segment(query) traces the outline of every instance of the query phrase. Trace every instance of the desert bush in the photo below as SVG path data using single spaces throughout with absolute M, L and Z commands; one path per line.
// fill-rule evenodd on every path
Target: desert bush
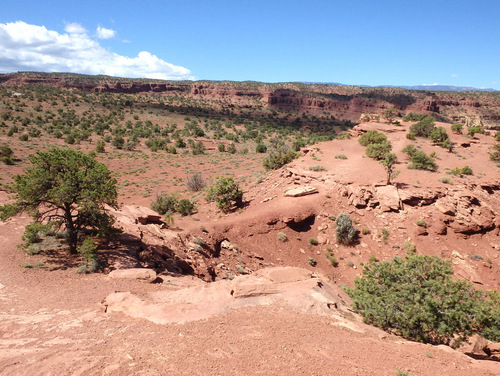
M 479 133 L 480 134 L 484 133 L 482 127 L 478 126 L 474 126 L 472 127 L 468 127 L 468 135 L 470 135 L 472 137 Z
M 20 141 L 28 141 L 29 137 L 28 134 L 22 134 L 18 137 Z
M 309 244 L 314 245 L 318 245 L 318 242 L 316 238 L 310 238 L 309 240 Z
M 419 220 L 416 222 L 417 226 L 426 228 L 427 226 L 426 222 L 424 221 L 426 220 Z
M 462 134 L 463 126 L 461 123 L 453 123 L 451 126 L 451 131 L 454 133 L 458 134 Z
M 104 153 L 105 151 L 105 144 L 103 140 L 98 140 L 96 144 L 96 152 L 99 153 Z
M 256 146 L 256 153 L 266 153 L 267 151 L 267 147 L 266 145 L 262 143 L 258 143 Z
M 209 187 L 206 199 L 208 201 L 215 201 L 218 208 L 225 212 L 229 211 L 232 206 L 240 207 L 243 203 L 243 192 L 231 177 L 219 177 L 213 186 Z
M 449 177 L 445 176 L 444 177 L 440 177 L 439 180 L 439 181 L 445 184 L 453 185 L 453 182 Z
M 288 146 L 284 144 L 279 144 L 274 148 L 268 152 L 268 156 L 263 160 L 263 166 L 268 170 L 277 169 L 289 163 L 298 157 L 298 153 L 294 151 Z
M 317 261 L 312 257 L 309 257 L 308 259 L 308 263 L 313 267 L 315 267 L 317 265 Z
M 281 232 L 280 231 L 277 235 L 277 240 L 281 242 L 286 242 L 288 239 L 287 235 L 285 233 Z
M 426 116 L 426 117 L 410 127 L 410 133 L 416 134 L 415 135 L 415 136 L 420 137 L 428 137 L 435 128 L 435 119 L 431 116 Z
M 125 141 L 123 137 L 119 135 L 118 135 L 114 137 L 112 141 L 112 144 L 115 148 L 120 150 L 123 149 L 124 145 L 125 145 Z
M 192 145 L 192 149 L 191 150 L 193 155 L 200 155 L 205 153 L 205 147 L 202 141 L 197 141 Z
M 403 117 L 403 121 L 413 121 L 417 122 L 422 120 L 428 115 L 410 112 Z
M 500 144 L 497 144 L 493 146 L 493 151 L 489 153 L 490 157 L 490 160 L 497 162 L 500 162 Z
M 495 140 L 500 142 L 500 131 L 497 131 L 495 135 Z
M 363 146 L 367 146 L 371 144 L 382 144 L 380 143 L 388 142 L 387 138 L 384 134 L 379 132 L 375 130 L 370 130 L 365 133 L 359 138 L 359 143 Z
M 338 154 L 340 155 L 335 155 L 335 159 L 340 159 L 344 160 L 348 159 L 346 155 L 344 154 Z
M 186 216 L 191 215 L 196 211 L 196 207 L 195 206 L 190 200 L 186 199 L 181 199 L 176 206 L 176 211 L 182 215 L 182 216 Z
M 228 146 L 227 151 L 227 152 L 231 154 L 235 154 L 237 151 L 236 145 L 233 143 L 232 143 Z
M 408 168 L 413 169 L 419 169 L 424 170 L 433 171 L 437 170 L 437 166 L 433 158 L 427 155 L 422 151 L 416 149 L 414 145 L 407 145 L 402 151 L 410 156 L 410 161 L 413 163 L 408 166 Z
M 337 267 L 339 263 L 338 262 L 337 258 L 333 256 L 331 252 L 327 252 L 326 255 L 326 257 L 329 261 L 333 267 Z
M 200 173 L 196 173 L 187 178 L 189 179 L 187 181 L 187 186 L 191 191 L 196 192 L 202 190 L 206 185 L 206 184 Z
M 162 215 L 166 214 L 168 212 L 175 212 L 179 201 L 179 196 L 177 192 L 170 194 L 164 193 L 156 195 L 155 201 L 151 205 L 151 209 L 157 212 Z
M 31 244 L 37 243 L 41 241 L 42 240 L 40 235 L 44 231 L 48 229 L 48 227 L 52 227 L 53 226 L 36 222 L 35 222 L 29 224 L 25 227 L 25 231 L 22 237 L 22 239 L 26 244 L 24 245 L 28 246 Z
M 438 145 L 442 147 L 448 148 L 449 146 L 450 140 L 449 142 L 449 137 L 444 127 L 438 127 L 433 129 L 429 136 L 429 138 L 433 143 Z
M 345 213 L 340 213 L 336 220 L 336 231 L 337 243 L 347 245 L 352 245 L 355 241 L 356 234 L 357 232 L 356 228 L 352 225 L 352 221 L 349 214 Z
M 226 149 L 225 144 L 221 143 L 219 144 L 218 145 L 218 151 L 221 152 L 226 152 Z
M 453 271 L 450 263 L 435 256 L 408 255 L 404 260 L 396 256 L 392 261 L 375 262 L 364 266 L 363 276 L 355 279 L 355 287 L 345 289 L 353 301 L 355 310 L 361 314 L 366 322 L 409 339 L 425 343 L 449 345 L 453 340 L 456 346 L 479 328 L 479 324 L 486 325 L 487 320 L 480 321 L 483 312 L 488 312 L 484 307 L 483 294 L 476 291 L 471 283 L 452 279 Z
M 318 165 L 312 165 L 314 166 L 309 166 L 309 170 L 318 172 L 321 171 L 326 171 L 326 168 L 324 166 Z
M 0 147 L 0 161 L 1 161 L 7 165 L 12 165 L 14 162 L 13 157 L 12 159 L 13 151 L 10 147 L 6 146 L 8 145 L 3 145 L 1 146 Z
M 365 150 L 367 156 L 374 159 L 379 160 L 383 159 L 387 153 L 388 154 L 392 150 L 392 146 L 390 142 L 388 141 L 383 141 L 385 142 L 372 144 L 367 145 L 367 146 Z
M 449 171 L 449 174 L 454 175 L 473 175 L 473 170 L 468 166 L 464 166 L 466 167 L 460 168 L 456 167 Z

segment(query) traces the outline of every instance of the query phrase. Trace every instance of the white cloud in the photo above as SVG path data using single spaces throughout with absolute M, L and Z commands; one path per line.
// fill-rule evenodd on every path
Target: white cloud
M 458 74 L 451 74 L 450 76 L 453 78 L 455 78 L 459 76 Z
M 97 30 L 97 37 L 100 39 L 111 39 L 115 37 L 116 33 L 116 31 L 111 29 L 106 28 L 99 26 L 98 26 L 96 32 Z
M 191 72 L 186 68 L 171 64 L 146 51 L 142 51 L 135 57 L 123 56 L 107 50 L 89 36 L 85 28 L 77 23 L 67 24 L 65 28 L 66 33 L 62 34 L 42 26 L 28 24 L 22 21 L 0 24 L 0 72 L 31 71 L 62 72 L 69 72 L 91 74 L 103 74 L 112 76 L 153 78 L 164 79 L 192 79 Z

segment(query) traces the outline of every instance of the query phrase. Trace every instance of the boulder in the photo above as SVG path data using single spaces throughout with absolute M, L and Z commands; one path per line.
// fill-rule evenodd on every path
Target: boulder
M 157 276 L 156 272 L 154 270 L 145 268 L 133 268 L 129 269 L 119 269 L 111 271 L 108 275 L 110 278 L 117 279 L 135 279 L 147 282 L 152 282 L 156 280 Z
M 401 202 L 398 191 L 396 187 L 391 185 L 384 186 L 380 186 L 376 188 L 376 195 L 380 205 L 380 209 L 385 212 L 394 211 L 399 211 L 402 207 Z
M 286 191 L 285 194 L 286 197 L 299 197 L 316 193 L 318 193 L 318 189 L 314 187 L 310 186 L 304 186 L 302 187 L 296 188 Z
M 143 224 L 154 223 L 158 223 L 161 219 L 161 215 L 151 209 L 150 208 L 136 205 L 125 205 L 121 211 L 128 217 L 133 219 L 137 223 Z

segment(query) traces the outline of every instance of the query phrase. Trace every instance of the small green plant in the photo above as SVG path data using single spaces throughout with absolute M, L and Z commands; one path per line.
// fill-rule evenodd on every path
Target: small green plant
M 415 253 L 416 249 L 416 245 L 412 242 L 408 240 L 406 240 L 404 244 L 404 248 L 407 254 L 411 254 Z
M 344 160 L 348 159 L 346 155 L 344 154 L 337 154 L 339 155 L 335 155 L 335 159 L 340 159 Z
M 89 237 L 83 241 L 81 246 L 77 249 L 79 253 L 86 262 L 86 266 L 88 271 L 92 272 L 96 272 L 98 268 L 98 264 L 97 255 L 98 248 L 93 239 Z
M 383 238 L 384 243 L 387 243 L 389 235 L 389 233 L 388 229 L 384 227 L 381 231 L 382 235 L 382 240 Z
M 445 176 L 444 177 L 440 177 L 439 180 L 441 182 L 445 184 L 453 185 L 453 179 L 452 181 L 449 177 Z
M 326 253 L 326 257 L 329 261 L 333 267 L 337 267 L 339 263 L 338 262 L 337 258 L 333 256 L 333 255 L 330 250 Z
M 308 263 L 313 267 L 314 267 L 317 265 L 317 261 L 314 258 L 310 257 L 308 259 Z
M 458 134 L 462 134 L 463 126 L 461 123 L 453 123 L 451 126 L 451 131 L 454 133 Z
M 318 165 L 314 165 L 309 167 L 309 170 L 318 172 L 321 171 L 326 171 L 326 168 L 324 166 Z
M 363 228 L 361 232 L 362 232 L 363 235 L 367 235 L 371 234 L 371 230 L 368 228 Z
M 399 376 L 410 376 L 409 373 L 409 372 L 402 370 L 398 368 L 396 371 L 396 375 Z
M 288 239 L 287 235 L 285 233 L 281 232 L 280 231 L 277 235 L 277 240 L 281 242 L 286 242 Z
M 337 243 L 347 245 L 352 245 L 355 241 L 357 231 L 355 227 L 352 225 L 352 221 L 350 215 L 346 213 L 340 213 L 336 220 L 336 231 Z
M 318 242 L 316 238 L 310 238 L 309 241 L 310 244 L 313 245 L 318 245 Z
M 425 228 L 427 227 L 427 224 L 425 220 L 419 220 L 416 222 L 417 226 Z

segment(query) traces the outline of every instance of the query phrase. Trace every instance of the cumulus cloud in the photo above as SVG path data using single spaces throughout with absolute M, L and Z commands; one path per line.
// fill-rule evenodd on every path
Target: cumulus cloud
M 124 77 L 138 77 L 164 79 L 192 79 L 191 72 L 186 68 L 169 63 L 146 51 L 142 51 L 135 57 L 123 56 L 107 50 L 89 36 L 87 30 L 78 23 L 66 24 L 65 33 L 49 30 L 44 26 L 31 25 L 21 21 L 17 21 L 0 25 L 0 72 L 28 71 L 67 72 L 91 74 L 100 74 Z M 102 28 L 104 35 L 109 35 L 114 30 Z
M 100 39 L 111 39 L 115 37 L 116 33 L 116 31 L 111 29 L 106 28 L 99 26 L 98 26 L 96 32 L 97 30 L 97 37 Z

